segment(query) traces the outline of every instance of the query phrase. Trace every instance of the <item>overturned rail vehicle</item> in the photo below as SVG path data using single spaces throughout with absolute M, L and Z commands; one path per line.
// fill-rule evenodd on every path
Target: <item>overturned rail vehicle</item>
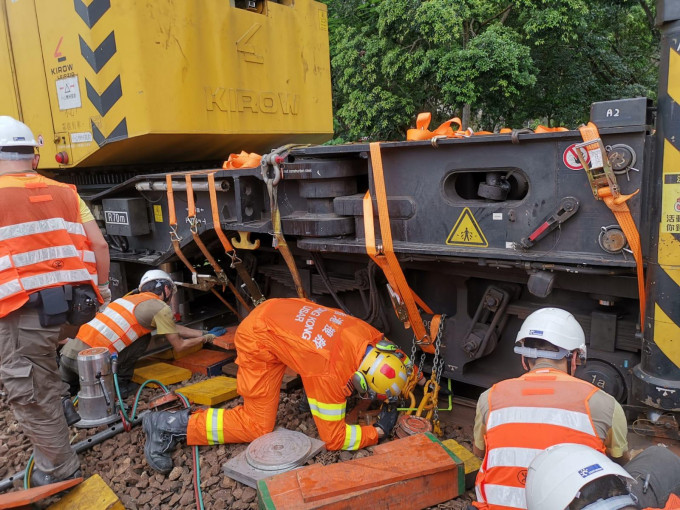
M 588 362 L 579 375 L 609 392 L 622 402 L 643 403 L 666 411 L 680 410 L 677 342 L 680 320 L 677 264 L 680 250 L 680 172 L 654 164 L 654 145 L 661 132 L 651 135 L 652 119 L 646 98 L 593 104 L 590 117 L 597 125 L 616 180 L 623 196 L 642 190 L 626 202 L 640 234 L 647 267 L 648 311 L 640 318 L 635 261 L 626 234 L 607 205 L 595 197 L 585 171 L 577 154 L 582 140 L 578 131 L 476 136 L 432 142 L 392 142 L 380 144 L 393 247 L 411 289 L 438 314 L 444 314 L 440 343 L 445 377 L 484 387 L 522 372 L 512 346 L 521 321 L 536 308 L 555 305 L 570 310 L 582 324 L 588 339 Z M 286 244 L 290 247 L 298 275 L 297 285 L 308 296 L 367 319 L 408 350 L 414 333 L 404 328 L 393 308 L 396 298 L 378 267 L 367 254 L 363 194 L 376 191 L 376 177 L 368 144 L 291 148 L 271 158 L 273 165 L 248 169 L 183 172 L 159 175 L 140 175 L 91 198 L 104 221 L 123 294 L 136 264 L 164 265 L 192 287 L 220 282 L 212 268 L 224 268 L 247 303 L 249 296 L 216 234 L 215 224 L 233 240 L 239 258 L 267 297 L 296 295 L 296 279 L 272 245 L 272 207 L 278 208 Z M 181 295 L 181 314 L 201 315 L 208 303 L 189 288 Z M 195 277 L 177 261 L 177 252 L 193 262 Z M 666 158 L 677 158 L 680 152 L 667 140 Z M 203 253 L 206 249 L 215 259 L 211 267 Z M 379 205 L 373 197 L 376 224 L 379 219 Z M 206 248 L 196 247 L 196 236 Z M 172 236 L 181 251 L 173 249 Z
M 111 245 L 114 298 L 125 294 L 149 266 L 161 266 L 184 283 L 173 305 L 185 321 L 208 321 L 229 307 L 235 319 L 260 298 L 304 294 L 327 305 L 339 306 L 380 328 L 409 351 L 414 337 L 401 298 L 366 250 L 393 250 L 409 287 L 442 319 L 437 336 L 444 377 L 482 387 L 522 372 L 512 346 L 521 321 L 537 307 L 560 306 L 574 313 L 586 332 L 590 359 L 577 373 L 630 405 L 656 409 L 644 420 L 677 430 L 672 413 L 680 411 L 680 237 L 680 11 L 675 2 L 659 0 L 658 14 L 662 27 L 661 79 L 657 111 L 643 98 L 592 104 L 591 119 L 599 128 L 601 151 L 583 151 L 580 131 L 499 134 L 427 141 L 381 143 L 381 166 L 367 144 L 285 147 L 267 157 L 265 166 L 222 171 L 214 160 L 240 148 L 262 152 L 287 142 L 318 143 L 332 133 L 326 6 L 309 0 L 131 2 L 40 0 L 2 4 L 0 56 L 13 71 L 0 101 L 3 111 L 24 119 L 44 139 L 42 167 L 76 186 L 89 202 Z M 635 242 L 597 192 L 604 180 L 625 196 L 641 190 L 626 202 L 640 238 L 646 274 L 646 312 L 640 313 Z M 381 224 L 374 244 L 371 226 Z M 606 161 L 608 172 L 596 172 Z M 31 63 L 43 61 L 42 71 Z

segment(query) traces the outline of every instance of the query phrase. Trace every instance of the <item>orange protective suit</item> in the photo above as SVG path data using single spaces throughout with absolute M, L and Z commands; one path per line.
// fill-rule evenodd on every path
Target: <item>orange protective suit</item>
M 354 450 L 378 443 L 378 435 L 374 426 L 346 425 L 345 420 L 346 399 L 351 393 L 348 382 L 361 363 L 368 345 L 374 345 L 384 336 L 376 329 L 362 321 L 338 310 L 318 305 L 308 300 L 291 299 L 271 299 L 258 306 L 240 325 L 235 336 L 238 369 L 237 388 L 244 401 L 243 405 L 228 410 L 211 408 L 194 414 L 190 417 L 187 432 L 187 444 L 192 445 L 249 442 L 273 430 L 278 409 L 280 388 L 285 369 L 289 367 L 300 374 L 320 436 L 329 450 Z

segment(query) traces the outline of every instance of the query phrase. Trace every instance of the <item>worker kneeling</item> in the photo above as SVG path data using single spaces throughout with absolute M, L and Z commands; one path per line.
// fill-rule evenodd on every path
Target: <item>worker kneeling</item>
M 525 487 L 528 466 L 536 455 L 550 446 L 565 442 L 582 444 L 607 454 L 621 464 L 627 460 L 627 424 L 623 410 L 618 402 L 610 395 L 586 381 L 573 377 L 578 361 L 584 362 L 586 358 L 585 334 L 575 317 L 565 310 L 554 308 L 542 308 L 530 314 L 523 323 L 516 337 L 515 353 L 520 354 L 527 373 L 518 378 L 499 382 L 481 395 L 478 401 L 474 430 L 474 451 L 483 461 L 476 480 L 477 501 L 474 506 L 483 510 L 506 510 L 510 507 L 520 509 L 526 508 Z
M 62 380 L 68 384 L 70 393 L 74 395 L 78 392 L 79 380 L 77 357 L 80 351 L 93 347 L 106 347 L 112 354 L 118 356 L 118 376 L 121 393 L 124 399 L 136 386 L 131 382 L 135 364 L 147 349 L 153 329 L 159 335 L 164 335 L 176 351 L 180 352 L 199 344 L 210 342 L 214 339 L 215 335 L 175 324 L 172 312 L 168 304 L 176 289 L 174 282 L 166 272 L 159 270 L 151 270 L 146 272 L 140 280 L 139 293 L 116 299 L 109 306 L 80 328 L 75 338 L 68 341 L 62 350 L 60 360 L 60 372 Z
M 143 418 L 143 427 L 147 437 L 145 448 L 146 459 L 152 468 L 163 473 L 169 472 L 173 466 L 170 454 L 178 440 L 186 438 L 188 445 L 205 445 L 249 442 L 273 430 L 278 409 L 280 388 L 285 369 L 289 367 L 300 374 L 320 436 L 329 450 L 356 450 L 377 443 L 379 438 L 389 434 L 396 423 L 397 409 L 383 409 L 375 426 L 348 425 L 345 421 L 346 400 L 356 389 L 363 397 L 389 401 L 396 399 L 404 388 L 409 374 L 399 357 L 387 350 L 394 347 L 383 339 L 383 334 L 365 322 L 334 309 L 318 305 L 308 300 L 292 299 L 270 299 L 253 310 L 237 329 L 235 337 L 238 364 L 237 389 L 243 400 L 243 405 L 230 409 L 211 408 L 190 414 L 188 410 L 147 413 Z

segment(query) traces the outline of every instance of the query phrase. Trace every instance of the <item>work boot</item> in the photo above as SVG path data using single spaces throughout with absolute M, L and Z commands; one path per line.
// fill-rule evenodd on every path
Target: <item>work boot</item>
M 81 420 L 81 417 L 76 410 L 73 403 L 70 398 L 62 398 L 62 405 L 65 418 L 68 426 L 72 426 Z
M 169 411 L 149 412 L 143 416 L 143 429 L 146 435 L 146 441 L 144 450 L 147 461 L 153 469 L 163 474 L 167 474 L 173 469 L 173 463 L 170 454 L 180 440 L 186 438 L 188 422 L 190 413 L 190 409 L 184 409 L 180 411 Z
M 33 468 L 30 479 L 31 487 L 35 487 L 47 485 L 63 481 L 77 478 L 82 477 L 82 473 L 79 467 L 75 472 L 70 475 L 63 478 L 57 478 L 40 470 L 36 468 Z

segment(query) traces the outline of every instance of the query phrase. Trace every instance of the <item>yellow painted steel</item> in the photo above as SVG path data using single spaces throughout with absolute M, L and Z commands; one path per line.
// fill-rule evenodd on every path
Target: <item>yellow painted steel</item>
M 680 291 L 680 242 L 676 238 L 680 233 L 680 151 L 668 140 L 664 139 L 663 162 L 661 218 L 659 228 L 659 238 L 657 251 L 659 266 L 670 278 L 676 285 L 676 289 L 663 289 L 668 292 L 677 296 Z M 680 367 L 680 324 L 677 324 L 655 303 L 654 324 L 654 341 L 663 353 L 676 365 Z M 669 71 L 667 92 L 676 104 L 680 104 L 680 55 L 671 48 L 669 54 Z
M 19 115 L 43 140 L 41 168 L 58 168 L 53 155 L 64 150 L 69 156 L 68 167 L 227 159 L 229 152 L 243 149 L 258 152 L 289 142 L 316 143 L 329 139 L 332 134 L 330 71 L 326 6 L 311 0 L 283 1 L 257 0 L 258 13 L 235 7 L 227 0 L 156 0 L 147 3 L 134 0 L 43 0 L 23 1 L 2 0 L 4 16 L 0 25 L 0 63 L 7 69 L 15 68 L 16 88 L 9 79 L 0 85 L 0 114 Z
M 676 366 L 680 366 L 680 326 L 664 313 L 657 303 L 655 307 L 654 341 L 662 351 Z

